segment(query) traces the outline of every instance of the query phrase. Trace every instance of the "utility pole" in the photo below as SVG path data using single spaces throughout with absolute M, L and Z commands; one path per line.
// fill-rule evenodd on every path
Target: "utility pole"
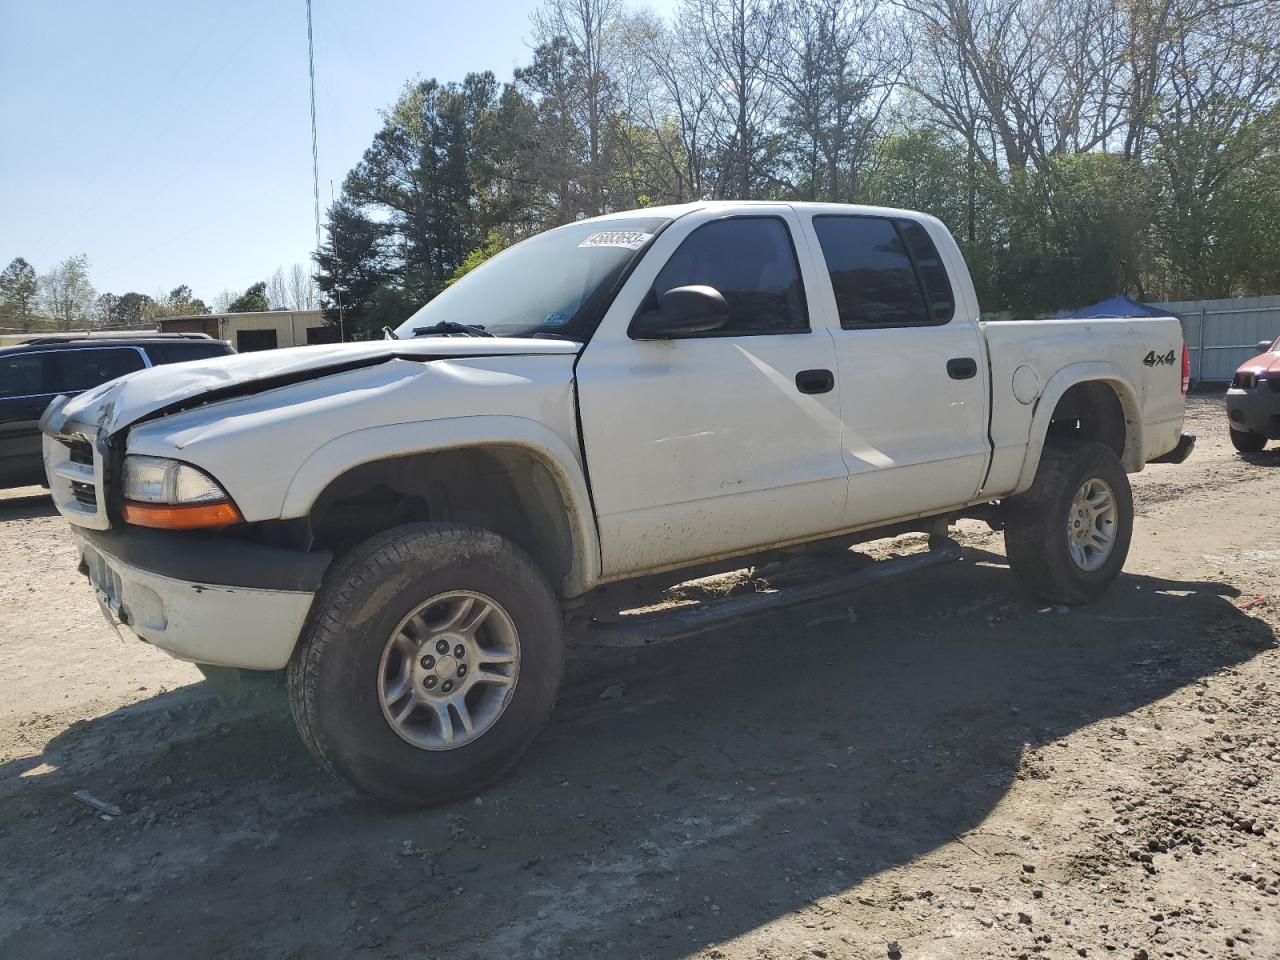
M 316 115 L 314 48 L 311 0 L 306 0 L 308 47 L 308 60 L 310 95 L 310 112 L 313 168 L 313 190 L 315 237 L 315 252 L 319 252 L 321 245 L 321 234 L 318 161 L 318 145 Z M 312 262 L 312 283 L 315 287 L 315 260 L 313 255 Z M 345 339 L 340 309 L 340 341 Z

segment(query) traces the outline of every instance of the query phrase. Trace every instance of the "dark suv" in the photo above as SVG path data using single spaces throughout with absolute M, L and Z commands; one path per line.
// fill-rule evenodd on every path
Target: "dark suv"
M 228 343 L 199 334 L 146 334 L 128 337 L 97 335 L 41 337 L 13 347 L 0 349 L 0 488 L 45 483 L 38 421 L 49 401 L 61 394 L 75 394 L 121 376 L 151 366 L 226 355 L 234 352 Z

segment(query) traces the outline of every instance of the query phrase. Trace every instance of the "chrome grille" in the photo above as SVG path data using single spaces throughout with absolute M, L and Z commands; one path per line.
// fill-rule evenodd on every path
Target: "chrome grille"
M 110 524 L 102 491 L 102 468 L 101 459 L 88 434 L 72 428 L 58 434 L 46 433 L 43 439 L 43 450 L 50 491 L 59 513 L 74 525 L 101 530 L 109 529 Z

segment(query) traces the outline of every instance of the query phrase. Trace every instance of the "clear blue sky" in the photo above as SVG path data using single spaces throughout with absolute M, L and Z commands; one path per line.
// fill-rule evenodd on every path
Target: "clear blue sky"
M 314 239 L 304 0 L 0 0 L 0 267 L 21 255 L 42 272 L 68 255 L 86 253 L 97 291 L 155 293 L 185 282 L 207 302 L 225 287 L 240 290 L 279 267 L 309 259 Z M 456 81 L 469 71 L 492 69 L 501 81 L 529 59 L 529 15 L 538 0 L 344 0 L 313 0 L 322 209 L 371 140 L 380 123 L 377 111 L 391 103 L 405 82 L 416 75 Z M 658 11 L 671 8 L 672 0 L 647 3 Z

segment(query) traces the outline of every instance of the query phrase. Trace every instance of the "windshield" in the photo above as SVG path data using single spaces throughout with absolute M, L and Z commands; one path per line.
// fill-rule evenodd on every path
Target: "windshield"
M 509 337 L 547 335 L 583 340 L 612 292 L 616 280 L 667 219 L 631 217 L 571 224 L 540 234 L 507 249 L 448 287 L 395 330 L 400 338 L 413 338 L 415 330 L 442 324 L 462 324 L 482 327 L 490 334 Z

